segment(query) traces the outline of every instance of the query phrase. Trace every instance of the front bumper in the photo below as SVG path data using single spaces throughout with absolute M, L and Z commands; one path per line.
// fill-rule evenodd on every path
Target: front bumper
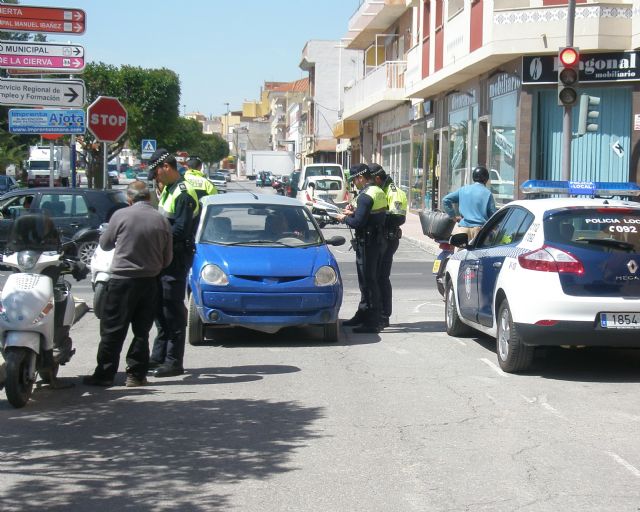
M 519 323 L 514 324 L 525 345 L 538 346 L 585 346 L 621 348 L 640 348 L 640 329 L 610 329 L 600 327 L 597 322 L 562 321 L 552 326 L 543 326 Z

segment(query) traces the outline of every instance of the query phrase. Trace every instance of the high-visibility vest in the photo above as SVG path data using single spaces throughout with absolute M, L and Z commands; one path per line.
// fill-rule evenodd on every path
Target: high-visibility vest
M 195 201 L 195 207 L 193 215 L 194 219 L 199 214 L 200 210 L 199 202 L 197 194 L 194 188 L 187 181 L 181 180 L 170 186 L 165 186 L 159 200 L 158 211 L 171 221 L 175 218 L 175 202 L 182 193 L 188 193 Z
M 218 193 L 217 189 L 206 177 L 202 172 L 195 169 L 189 169 L 184 176 L 185 180 L 194 188 L 199 199 L 205 196 L 216 194 Z
M 370 184 L 362 189 L 361 193 L 364 193 L 373 199 L 373 204 L 370 213 L 378 213 L 387 209 L 387 199 L 385 194 L 383 190 L 375 184 Z
M 406 216 L 407 212 L 407 197 L 405 192 L 396 185 L 393 181 L 389 181 L 383 189 L 385 192 L 388 210 L 386 214 L 391 215 Z

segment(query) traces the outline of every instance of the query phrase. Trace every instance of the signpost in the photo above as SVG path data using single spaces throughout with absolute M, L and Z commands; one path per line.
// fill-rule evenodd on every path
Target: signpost
M 86 94 L 84 81 L 46 80 L 32 80 L 6 79 L 0 78 L 0 105 L 54 107 L 63 107 L 80 108 L 84 106 Z
M 117 98 L 112 97 L 100 96 L 87 108 L 88 123 L 87 127 L 97 140 L 103 142 L 103 185 L 106 189 L 108 182 L 107 170 L 108 166 L 107 148 L 107 144 L 118 141 L 127 131 L 127 111 Z
M 0 29 L 8 31 L 20 31 L 50 33 L 84 34 L 86 26 L 86 15 L 84 10 L 73 8 L 65 8 L 32 6 L 0 4 Z
M 149 159 L 157 149 L 157 141 L 154 139 L 143 139 L 141 145 L 142 149 L 141 154 L 141 159 Z
M 11 109 L 9 112 L 9 129 L 10 133 L 21 134 L 82 134 L 86 132 L 85 114 L 84 110 L 72 109 Z
M 36 43 L 5 41 L 0 41 L 0 67 L 11 69 L 13 68 L 46 70 L 51 72 L 58 71 L 66 73 L 75 73 L 80 72 L 85 68 L 84 49 L 81 45 L 45 43 Z

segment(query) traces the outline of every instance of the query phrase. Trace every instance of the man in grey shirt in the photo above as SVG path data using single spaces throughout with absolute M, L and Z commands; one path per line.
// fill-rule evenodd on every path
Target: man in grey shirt
M 146 184 L 140 181 L 133 181 L 127 189 L 127 197 L 130 207 L 115 211 L 106 229 L 100 238 L 100 247 L 107 251 L 114 249 L 111 276 L 107 286 L 104 309 L 100 323 L 100 340 L 97 357 L 97 366 L 93 374 L 82 379 L 85 384 L 108 387 L 112 385 L 118 369 L 120 355 L 130 324 L 134 335 L 126 357 L 127 387 L 145 385 L 149 362 L 149 333 L 154 319 L 158 291 L 157 276 L 172 260 L 172 233 L 169 221 L 150 205 L 150 192 Z

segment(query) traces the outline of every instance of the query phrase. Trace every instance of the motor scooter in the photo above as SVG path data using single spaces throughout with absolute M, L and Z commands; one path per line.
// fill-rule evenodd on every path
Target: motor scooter
M 8 277 L 0 295 L 0 321 L 1 343 L 4 370 L 0 372 L 0 390 L 3 386 L 8 400 L 16 409 L 25 406 L 30 399 L 37 375 L 52 388 L 66 387 L 57 380 L 58 367 L 67 363 L 75 353 L 69 333 L 75 317 L 75 305 L 70 283 L 63 277 L 70 273 L 78 280 L 85 278 L 89 269 L 76 259 L 68 257 L 65 253 L 75 253 L 72 242 L 63 245 L 52 221 L 48 216 L 39 213 L 23 215 L 15 219 L 7 244 L 3 264 L 18 270 Z
M 318 198 L 314 198 L 313 200 L 306 203 L 307 207 L 311 210 L 312 215 L 316 220 L 321 228 L 323 228 L 329 224 L 339 224 L 337 216 L 342 213 L 339 207 L 331 202 Z
M 96 317 L 101 319 L 104 308 L 107 285 L 110 278 L 110 271 L 114 253 L 114 249 L 107 251 L 103 250 L 99 244 L 92 255 L 90 267 L 91 271 L 91 281 L 94 292 L 93 305 L 93 310 Z
M 454 252 L 454 246 L 450 244 L 448 239 L 446 240 L 435 240 L 439 245 L 440 252 L 434 261 L 432 269 L 432 274 L 435 276 L 437 289 L 440 295 L 444 297 L 445 289 L 444 277 L 447 264 L 451 256 Z

